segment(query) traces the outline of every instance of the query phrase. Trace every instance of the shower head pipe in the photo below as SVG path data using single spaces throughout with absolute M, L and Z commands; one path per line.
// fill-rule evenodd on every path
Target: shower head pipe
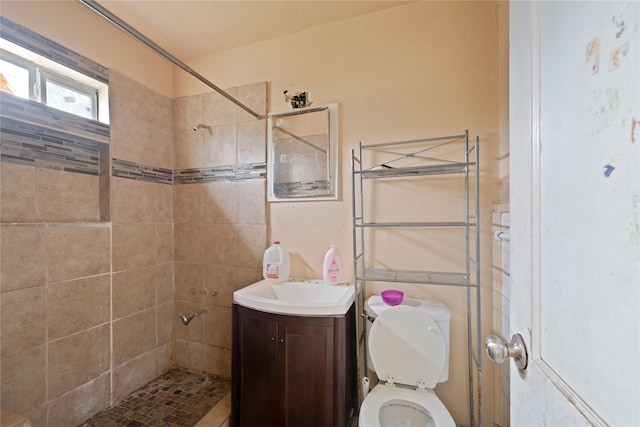
M 183 324 L 186 326 L 196 317 L 203 314 L 207 314 L 209 310 L 205 309 L 203 309 L 196 312 L 190 313 L 186 313 L 180 314 L 180 318 Z

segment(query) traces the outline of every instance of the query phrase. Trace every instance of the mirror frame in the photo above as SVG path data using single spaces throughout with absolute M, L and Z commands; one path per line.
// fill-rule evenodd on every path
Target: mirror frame
M 338 134 L 338 103 L 332 103 L 321 105 L 313 106 L 268 114 L 267 177 L 267 201 L 272 202 L 315 201 L 326 200 L 337 200 L 339 195 L 338 192 L 338 151 L 339 147 Z M 304 195 L 288 196 L 276 195 L 274 191 L 275 159 L 274 133 L 276 120 L 282 117 L 287 117 L 320 111 L 325 109 L 328 110 L 329 117 L 327 129 L 329 153 L 329 165 L 327 169 L 329 185 L 329 195 Z

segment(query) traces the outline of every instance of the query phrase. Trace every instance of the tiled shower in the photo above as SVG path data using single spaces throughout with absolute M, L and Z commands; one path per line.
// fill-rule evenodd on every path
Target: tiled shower
M 36 426 L 76 425 L 156 377 L 173 365 L 230 378 L 231 292 L 261 278 L 261 257 L 267 238 L 265 203 L 265 122 L 254 119 L 217 94 L 208 93 L 171 100 L 115 71 L 109 70 L 110 127 L 95 125 L 102 133 L 86 131 L 88 142 L 71 131 L 67 146 L 52 138 L 38 136 L 35 123 L 9 135 L 4 128 L 10 124 L 3 97 L 2 161 L 0 165 L 1 407 L 24 415 Z M 267 109 L 266 82 L 230 89 L 230 93 L 263 114 Z M 186 327 L 179 322 L 179 313 L 208 308 L 208 314 L 195 319 Z M 209 127 L 195 132 L 191 129 L 200 122 Z M 90 165 L 78 170 L 72 162 Z

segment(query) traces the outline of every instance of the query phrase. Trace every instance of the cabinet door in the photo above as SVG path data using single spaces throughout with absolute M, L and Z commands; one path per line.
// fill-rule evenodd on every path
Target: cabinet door
M 334 353 L 333 318 L 302 318 L 298 317 L 281 322 L 278 329 L 279 353 L 278 359 L 279 369 L 283 374 L 281 388 L 285 421 L 282 425 L 288 427 L 325 427 L 334 425 L 333 414 L 334 399 L 333 395 Z
M 278 383 L 277 360 L 277 322 L 261 313 L 239 307 L 236 322 L 238 330 L 234 335 L 236 348 L 234 358 L 234 373 L 237 386 L 233 391 L 234 419 L 234 426 L 252 427 L 259 426 L 278 426 L 282 425 L 280 414 L 281 412 L 280 399 L 275 391 Z

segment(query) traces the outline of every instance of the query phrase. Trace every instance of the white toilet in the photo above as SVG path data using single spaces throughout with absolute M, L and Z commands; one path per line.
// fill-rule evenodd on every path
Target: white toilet
M 366 396 L 361 406 L 358 423 L 359 427 L 435 427 L 448 426 L 455 427 L 455 422 L 446 408 L 433 391 L 441 376 L 448 354 L 442 334 L 436 322 L 424 311 L 412 306 L 398 305 L 381 312 L 376 318 L 369 333 L 368 347 L 374 368 L 381 381 Z

